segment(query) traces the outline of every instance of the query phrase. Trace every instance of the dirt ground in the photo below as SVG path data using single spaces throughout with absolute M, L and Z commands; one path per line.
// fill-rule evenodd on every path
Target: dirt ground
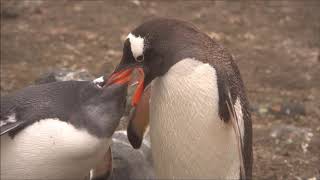
M 320 178 L 320 25 L 320 1 L 268 1 L 250 2 L 214 1 L 141 1 L 137 0 L 129 1 L 74 1 L 61 0 L 57 1 L 21 0 L 1 0 L 1 95 L 33 83 L 40 75 L 52 69 L 67 68 L 73 70 L 86 69 L 95 76 L 110 72 L 121 58 L 122 43 L 127 34 L 136 26 L 146 20 L 157 16 L 178 18 L 192 22 L 210 36 L 228 48 L 235 58 L 244 79 L 252 108 L 253 127 L 254 163 L 253 176 L 257 179 L 307 179 L 314 180 Z

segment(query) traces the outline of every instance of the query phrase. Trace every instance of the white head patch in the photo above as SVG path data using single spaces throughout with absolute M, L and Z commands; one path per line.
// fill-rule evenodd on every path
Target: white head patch
M 133 54 L 133 55 L 136 59 L 137 57 L 143 55 L 144 44 L 145 42 L 144 43 L 144 38 L 143 38 L 139 36 L 138 37 L 130 33 L 129 34 L 127 37 L 128 38 L 131 45 L 131 50 Z

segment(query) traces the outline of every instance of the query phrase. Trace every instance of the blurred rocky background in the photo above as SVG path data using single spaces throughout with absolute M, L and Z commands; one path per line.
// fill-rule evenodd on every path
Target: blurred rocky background
M 119 1 L 115 0 L 101 1 L 95 1 L 61 0 L 57 1 L 45 0 L 1 0 L 1 95 L 5 94 L 34 83 L 42 83 L 47 80 L 80 79 L 90 79 L 110 73 L 121 57 L 122 43 L 128 33 L 136 26 L 146 20 L 157 16 L 177 18 L 190 21 L 230 50 L 235 58 L 244 79 L 251 104 L 253 123 L 254 167 L 253 172 L 255 179 L 304 179 L 315 180 L 320 178 L 320 20 L 320 1 L 315 0 L 299 1 L 262 1 L 252 2 L 214 1 L 143 1 L 135 0 Z

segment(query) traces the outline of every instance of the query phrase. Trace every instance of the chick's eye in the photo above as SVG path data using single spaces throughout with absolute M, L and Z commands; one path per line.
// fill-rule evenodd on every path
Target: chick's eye
M 144 60 L 144 56 L 142 55 L 139 56 L 135 59 L 139 62 L 142 62 Z

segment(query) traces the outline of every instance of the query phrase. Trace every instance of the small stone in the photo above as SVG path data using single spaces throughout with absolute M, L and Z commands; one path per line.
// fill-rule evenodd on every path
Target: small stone
M 311 100 L 309 101 L 315 100 L 315 96 L 311 94 L 307 96 L 307 100 Z
M 229 22 L 233 24 L 238 24 L 242 22 L 241 18 L 238 16 L 230 16 L 229 18 Z
M 258 113 L 261 114 L 267 114 L 268 112 L 268 108 L 264 107 L 261 107 L 258 109 Z
M 317 180 L 317 178 L 315 177 L 310 177 L 312 178 L 308 178 L 308 180 Z
M 132 0 L 134 1 L 130 1 L 137 6 L 140 6 L 141 4 L 142 3 L 138 0 Z
M 271 74 L 272 72 L 272 70 L 268 69 L 266 69 L 265 72 L 267 74 Z
M 83 6 L 80 5 L 76 5 L 73 7 L 74 11 L 79 12 L 83 10 Z
M 95 33 L 91 32 L 85 32 L 85 34 L 84 32 L 85 36 L 88 40 L 92 40 L 97 38 L 99 36 Z
M 248 40 L 254 40 L 255 39 L 255 35 L 249 32 L 248 32 L 244 34 L 244 38 Z
M 290 153 L 287 151 L 285 152 L 281 155 L 288 157 L 290 156 Z
M 275 131 L 271 133 L 270 136 L 274 138 L 276 138 L 278 136 L 277 131 Z
M 220 33 L 213 32 L 214 31 L 207 33 L 209 36 L 211 38 L 219 41 L 220 40 L 222 39 L 222 36 L 218 34 Z
M 292 144 L 293 141 L 290 137 L 288 140 L 287 138 L 287 143 L 290 144 Z
M 281 110 L 281 106 L 279 105 L 273 105 L 272 107 L 271 105 L 271 110 L 275 112 L 280 112 Z

